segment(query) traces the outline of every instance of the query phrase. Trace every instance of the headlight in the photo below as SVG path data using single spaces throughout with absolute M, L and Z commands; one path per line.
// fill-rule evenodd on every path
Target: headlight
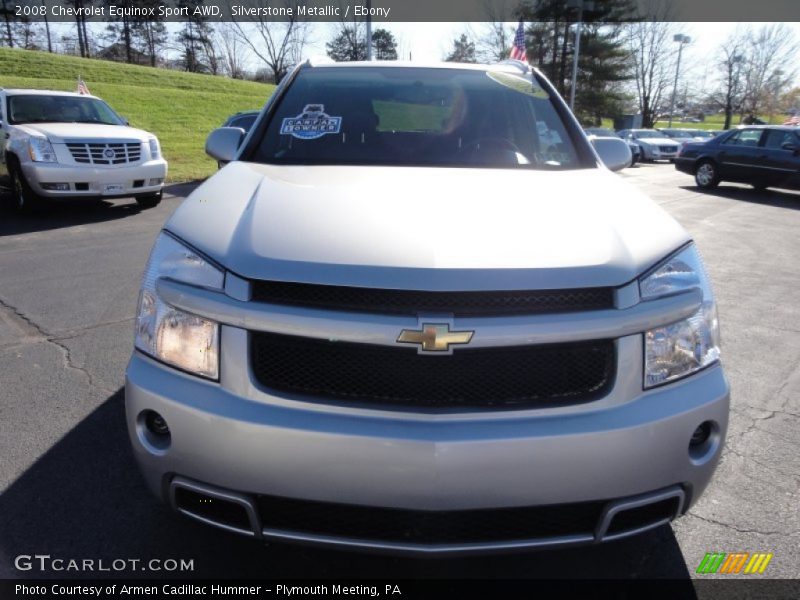
M 58 162 L 52 145 L 47 138 L 41 137 L 31 137 L 29 140 L 29 155 L 31 160 L 35 162 L 48 162 L 53 163 Z
M 644 387 L 648 388 L 683 377 L 711 364 L 719 359 L 719 330 L 716 306 L 708 279 L 699 254 L 693 244 L 670 257 L 649 274 L 639 280 L 641 300 L 647 300 L 694 288 L 699 289 L 703 295 L 700 309 L 687 319 L 645 332 L 645 364 Z
M 158 140 L 155 138 L 148 139 L 150 155 L 151 159 L 156 159 L 160 158 L 160 149 Z
M 218 344 L 219 326 L 217 322 L 184 312 L 166 304 L 158 297 L 155 286 L 157 279 L 163 277 L 190 284 L 219 290 L 223 289 L 224 273 L 171 236 L 162 231 L 156 242 L 145 270 L 136 318 L 135 342 L 136 348 L 164 362 L 192 373 L 217 380 L 219 372 Z

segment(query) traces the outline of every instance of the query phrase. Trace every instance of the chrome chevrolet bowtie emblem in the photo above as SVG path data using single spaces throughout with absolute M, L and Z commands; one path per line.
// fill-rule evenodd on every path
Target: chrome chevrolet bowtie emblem
M 422 330 L 414 330 L 404 329 L 396 341 L 400 343 L 416 344 L 421 345 L 422 351 L 441 352 L 445 352 L 449 350 L 451 344 L 468 344 L 472 337 L 475 331 L 449 331 L 449 324 L 422 324 Z

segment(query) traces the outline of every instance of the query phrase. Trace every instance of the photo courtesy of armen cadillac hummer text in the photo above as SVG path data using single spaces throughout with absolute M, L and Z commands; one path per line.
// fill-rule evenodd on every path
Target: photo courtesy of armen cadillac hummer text
M 716 301 L 697 246 L 679 223 L 611 171 L 631 164 L 630 145 L 620 138 L 587 138 L 559 95 L 540 72 L 516 61 L 488 65 L 307 61 L 286 75 L 249 131 L 227 126 L 209 134 L 205 151 L 224 166 L 176 209 L 156 239 L 143 276 L 125 393 L 128 430 L 137 461 L 152 492 L 179 512 L 200 522 L 253 538 L 426 556 L 503 551 L 599 543 L 633 535 L 662 525 L 686 513 L 707 487 L 719 459 L 728 424 L 729 388 L 721 366 Z

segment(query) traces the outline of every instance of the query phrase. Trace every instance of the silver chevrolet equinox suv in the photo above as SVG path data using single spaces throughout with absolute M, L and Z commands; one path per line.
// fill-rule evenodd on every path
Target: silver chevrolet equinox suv
M 659 527 L 686 512 L 708 485 L 721 453 L 728 420 L 730 391 L 720 364 L 716 302 L 698 251 L 686 231 L 654 203 L 622 181 L 604 165 L 631 160 L 624 141 L 613 139 L 595 149 L 548 80 L 519 62 L 494 65 L 306 62 L 284 79 L 247 135 L 236 127 L 212 131 L 205 149 L 217 160 L 232 161 L 187 198 L 163 227 L 145 269 L 135 325 L 135 349 L 127 370 L 126 411 L 133 450 L 150 490 L 180 513 L 210 525 L 255 538 L 420 555 L 477 553 L 605 542 Z

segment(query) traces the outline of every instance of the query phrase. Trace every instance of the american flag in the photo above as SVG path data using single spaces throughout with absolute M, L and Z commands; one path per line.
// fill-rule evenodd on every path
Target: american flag
M 525 39 L 523 23 L 524 22 L 520 21 L 517 29 L 510 54 L 510 58 L 516 60 L 526 61 L 526 56 Z
M 794 126 L 800 125 L 800 114 L 796 114 L 782 124 L 785 125 L 796 125 Z
M 81 94 L 82 95 L 90 95 L 90 92 L 84 81 L 79 77 L 78 79 L 77 86 L 77 93 Z

